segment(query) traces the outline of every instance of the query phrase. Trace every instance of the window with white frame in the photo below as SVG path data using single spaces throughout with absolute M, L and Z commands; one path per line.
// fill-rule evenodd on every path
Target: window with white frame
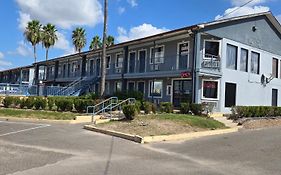
M 240 63 L 240 71 L 248 72 L 248 50 L 246 49 L 241 48 Z
M 227 68 L 230 69 L 236 70 L 237 68 L 237 61 L 238 51 L 238 47 L 230 44 L 227 44 L 227 50 L 226 65 Z
M 217 100 L 218 98 L 218 92 L 219 82 L 215 80 L 202 80 L 202 98 L 205 99 Z
M 171 85 L 167 85 L 166 94 L 167 95 L 169 96 L 172 95 L 172 86 Z
M 252 50 L 251 55 L 251 73 L 258 74 L 259 74 L 260 68 L 260 54 L 256 52 L 253 52 Z
M 220 51 L 220 42 L 216 40 L 205 40 L 204 45 L 205 46 L 204 51 L 204 57 L 207 59 L 218 59 L 220 54 L 219 55 Z
M 116 83 L 115 81 L 115 92 L 120 92 L 122 89 L 122 85 L 121 81 L 117 81 Z
M 111 60 L 111 56 L 107 56 L 106 59 L 106 68 L 109 69 L 110 67 Z
M 273 57 L 272 64 L 272 74 L 274 78 L 278 78 L 278 61 L 279 63 L 278 59 L 274 58 Z
M 118 68 L 122 68 L 123 66 L 123 54 L 116 54 L 116 62 L 115 67 Z
M 149 96 L 152 97 L 152 96 L 157 98 L 161 98 L 162 97 L 163 87 L 163 82 L 160 80 L 156 80 L 154 81 L 150 81 L 149 84 L 149 90 L 150 88 L 149 92 Z
M 164 63 L 164 46 L 156 46 L 155 48 L 153 47 L 151 48 L 150 63 L 151 64 L 155 64 Z

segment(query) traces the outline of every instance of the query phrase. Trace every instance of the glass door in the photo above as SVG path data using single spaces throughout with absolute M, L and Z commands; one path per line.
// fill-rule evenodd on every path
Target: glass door
M 174 80 L 173 83 L 173 105 L 176 107 L 180 107 L 180 104 L 183 103 L 191 103 L 192 101 L 192 81 L 190 80 Z

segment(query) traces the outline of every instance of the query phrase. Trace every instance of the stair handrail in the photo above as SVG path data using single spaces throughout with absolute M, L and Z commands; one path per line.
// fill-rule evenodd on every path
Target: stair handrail
M 111 97 L 93 106 L 87 106 L 86 111 L 87 114 L 91 114 L 89 113 L 89 109 L 91 109 L 94 111 L 91 113 L 92 115 L 93 116 L 103 111 L 106 111 L 104 110 L 108 108 L 107 107 L 113 103 L 114 103 L 114 100 L 118 101 L 118 97 Z M 96 111 L 96 108 L 102 105 L 102 108 L 98 111 Z M 109 102 L 110 100 L 110 104 L 106 106 L 105 105 L 106 102 Z
M 129 98 L 125 100 L 123 100 L 119 103 L 118 103 L 114 106 L 111 107 L 111 110 L 117 107 L 122 105 L 123 104 L 127 102 L 129 102 L 129 104 L 135 104 L 136 99 L 134 98 Z
M 66 86 L 61 90 L 58 92 L 57 91 L 57 95 L 63 94 L 64 92 L 73 87 L 82 81 L 83 81 L 83 78 L 79 78 L 75 80 Z

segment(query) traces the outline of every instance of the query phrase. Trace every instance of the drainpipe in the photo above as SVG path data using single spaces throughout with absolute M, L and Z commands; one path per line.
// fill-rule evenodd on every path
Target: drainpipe
M 197 91 L 196 90 L 197 86 L 196 88 L 197 79 L 196 75 L 197 75 L 196 71 L 197 59 L 197 52 L 198 46 L 197 48 L 198 41 L 199 43 L 201 42 L 197 40 L 197 35 L 199 35 L 199 33 L 196 29 L 196 31 L 194 31 L 193 44 L 193 59 L 192 74 L 192 88 L 193 90 L 192 95 L 193 99 L 192 97 L 192 103 L 196 103 L 196 96 L 197 98 L 196 93 Z

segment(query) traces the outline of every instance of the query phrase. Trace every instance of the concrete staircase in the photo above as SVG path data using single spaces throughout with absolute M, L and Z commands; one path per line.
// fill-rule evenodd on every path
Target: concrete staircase
M 229 120 L 226 116 L 225 117 L 223 113 L 214 113 L 209 116 L 220 122 L 225 124 L 227 127 L 233 128 L 237 128 L 239 127 L 236 122 L 235 124 L 233 121 L 234 120 Z

